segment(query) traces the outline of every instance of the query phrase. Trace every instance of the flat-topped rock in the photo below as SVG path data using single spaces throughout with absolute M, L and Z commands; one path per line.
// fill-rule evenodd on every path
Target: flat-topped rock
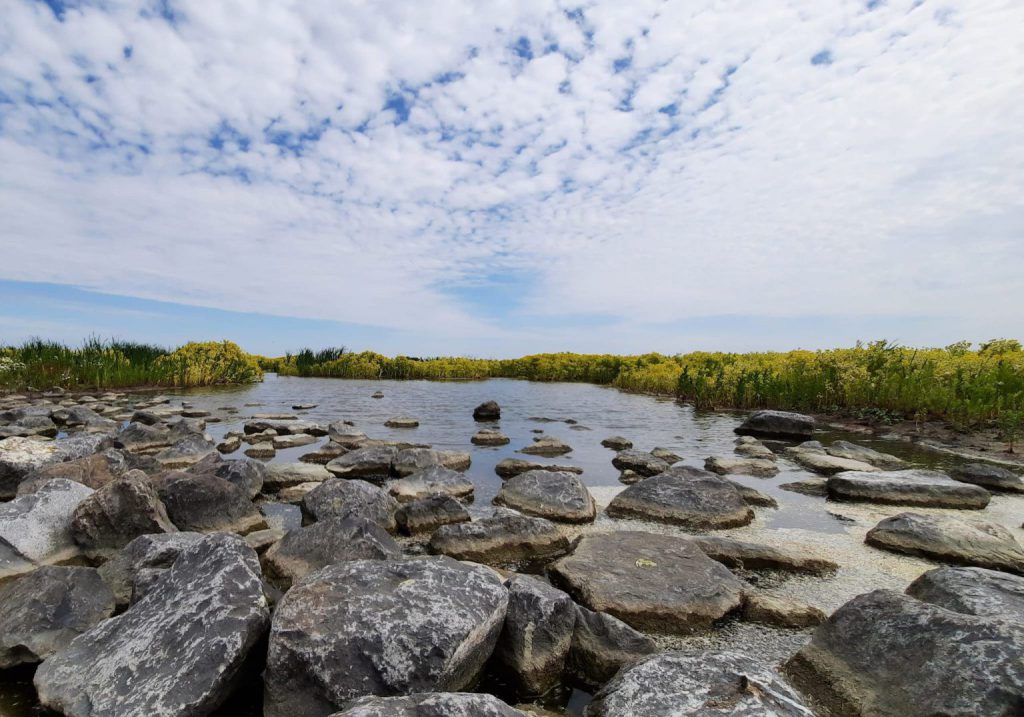
M 593 522 L 596 516 L 596 505 L 592 496 L 576 474 L 568 472 L 530 471 L 512 477 L 505 481 L 494 500 L 495 504 L 505 506 L 526 514 L 560 522 L 577 523 Z
M 713 622 L 742 607 L 744 584 L 720 563 L 709 558 L 690 540 L 667 535 L 642 532 L 623 532 L 584 535 L 573 553 L 553 563 L 549 570 L 553 582 L 591 610 L 608 613 L 641 630 L 679 634 L 685 634 L 709 628 Z
M 871 464 L 858 460 L 831 455 L 816 441 L 811 441 L 789 449 L 785 451 L 786 456 L 808 470 L 824 475 L 834 475 L 843 471 L 876 472 L 880 470 Z
M 511 511 L 496 511 L 494 516 L 470 522 L 443 526 L 437 529 L 431 537 L 428 547 L 432 553 L 447 555 L 459 560 L 468 560 L 506 569 L 518 569 L 522 566 L 547 562 L 568 552 L 570 548 L 569 540 L 555 524 L 545 519 L 518 514 Z
M 439 466 L 456 471 L 465 471 L 471 466 L 471 458 L 469 453 L 461 451 L 447 451 L 421 447 L 412 447 L 400 449 L 394 459 L 392 468 L 395 475 L 399 477 L 408 476 L 432 466 Z
M 1024 698 L 1024 626 L 1007 620 L 965 615 L 890 591 L 878 590 L 858 596 L 839 608 L 813 634 L 812 638 L 783 668 L 795 685 L 819 706 L 821 715 L 947 715 L 951 717 L 1018 714 Z
M 303 463 L 272 463 L 264 465 L 264 474 L 263 487 L 268 492 L 277 492 L 285 488 L 311 482 L 322 482 L 330 478 L 334 475 L 322 465 Z
M 531 461 L 515 458 L 508 458 L 500 461 L 496 464 L 495 469 L 496 474 L 503 479 L 507 479 L 513 476 L 530 471 L 535 470 L 561 471 L 579 474 L 583 473 L 582 469 L 574 466 L 558 465 L 549 465 L 541 464 Z
M 814 717 L 814 713 L 804 704 L 800 697 L 776 671 L 737 652 L 697 652 L 665 652 L 644 658 L 620 672 L 598 692 L 586 710 L 587 717 L 758 717 Z
M 299 461 L 312 464 L 325 465 L 334 459 L 346 454 L 349 450 L 343 446 L 332 441 L 329 441 L 313 451 L 304 454 L 299 457 Z
M 742 456 L 752 458 L 775 461 L 777 457 L 773 451 L 753 436 L 740 436 L 736 441 L 735 453 Z
M 253 444 L 248 448 L 243 451 L 245 455 L 251 458 L 263 460 L 268 460 L 276 457 L 276 449 L 271 441 L 266 441 Z
M 571 681 L 595 690 L 607 682 L 624 666 L 657 651 L 655 641 L 609 614 L 598 612 L 576 605 L 576 620 L 565 669 L 566 674 Z
M 114 445 L 133 452 L 145 452 L 168 447 L 174 442 L 172 434 L 165 428 L 133 422 L 120 430 L 114 437 Z
M 474 445 L 493 446 L 507 445 L 511 439 L 500 431 L 492 429 L 481 429 L 471 437 L 471 441 Z
M 509 706 L 492 695 L 481 693 L 430 692 L 396 697 L 366 697 L 353 701 L 349 707 L 341 712 L 336 713 L 331 717 L 528 717 L 530 716 Z
M 319 424 L 309 421 L 299 420 L 294 416 L 287 418 L 258 418 L 243 423 L 243 430 L 246 434 L 261 433 L 269 430 L 274 432 L 278 435 L 284 435 L 308 433 L 312 435 L 324 435 L 324 431 Z
M 861 472 L 843 472 L 829 478 L 827 484 L 828 496 L 834 499 L 900 505 L 941 508 L 984 509 L 992 497 L 984 488 L 954 481 L 945 474 L 937 471 L 913 469 L 909 470 L 871 473 Z
M 93 490 L 78 483 L 64 479 L 54 479 L 42 486 L 34 493 L 0 504 L 0 580 L 31 570 L 35 564 L 52 564 L 70 561 L 82 552 L 74 541 L 71 530 L 72 519 L 77 506 L 92 494 Z
M 237 535 L 208 535 L 182 552 L 167 573 L 148 588 L 143 596 L 122 614 L 97 624 L 47 660 L 36 670 L 34 682 L 41 704 L 71 717 L 94 717 L 98 715 L 209 715 L 233 690 L 248 655 L 264 635 L 270 617 L 256 555 Z
M 749 475 L 757 477 L 771 477 L 777 474 L 779 470 L 774 460 L 745 457 L 719 456 L 710 456 L 705 461 L 705 469 L 709 471 L 720 475 L 737 474 Z
M 271 442 L 273 446 L 276 450 L 286 450 L 288 449 L 316 443 L 320 440 L 318 437 L 305 433 L 301 434 L 292 434 L 281 436 L 275 436 Z
M 986 463 L 970 463 L 955 467 L 951 472 L 950 477 L 957 481 L 977 485 L 990 490 L 1003 492 L 1024 493 L 1024 480 L 1020 476 L 1006 468 Z
M 746 596 L 741 617 L 744 621 L 759 623 L 782 628 L 794 628 L 798 629 L 820 625 L 827 617 L 821 609 L 787 598 L 770 595 L 758 592 L 751 592 Z
M 881 521 L 867 533 L 865 542 L 875 547 L 954 564 L 974 566 L 1024 574 L 1024 550 L 1009 530 L 998 524 L 979 520 L 966 520 L 953 517 L 905 512 Z
M 709 557 L 731 568 L 754 570 L 768 569 L 822 575 L 833 573 L 839 566 L 834 562 L 801 549 L 785 549 L 719 536 L 694 536 L 691 540 Z
M 623 451 L 633 448 L 633 442 L 630 440 L 624 437 L 616 435 L 617 436 L 611 436 L 602 440 L 600 445 L 617 451 Z
M 264 715 L 268 717 L 327 716 L 355 698 L 370 695 L 390 696 L 429 691 L 457 691 L 473 684 L 493 650 L 505 618 L 508 594 L 493 570 L 440 557 L 393 560 L 361 560 L 336 564 L 313 573 L 287 593 L 275 612 L 270 635 L 265 681 Z
M 683 466 L 679 466 L 629 486 L 614 498 L 605 510 L 609 517 L 648 520 L 676 525 L 691 529 L 722 529 L 745 525 L 753 520 L 754 512 L 730 482 L 709 472 Z
M 267 527 L 262 516 L 244 491 L 236 485 L 209 473 L 195 474 L 172 471 L 156 481 L 157 491 L 171 521 L 179 530 L 202 532 L 233 532 L 242 534 Z
M 72 516 L 70 528 L 73 540 L 92 557 L 106 556 L 121 549 L 140 535 L 156 533 L 177 532 L 177 528 L 170 520 L 157 492 L 146 475 L 139 470 L 132 470 L 94 492 L 78 504 Z
M 464 506 L 456 499 L 447 495 L 431 495 L 411 502 L 402 504 L 396 512 L 395 517 L 398 528 L 401 532 L 407 535 L 415 535 L 423 533 L 431 533 L 441 526 L 470 521 L 470 515 Z
M 415 418 L 407 416 L 397 416 L 389 419 L 385 422 L 385 426 L 393 428 L 415 428 L 420 425 L 419 420 Z
M 619 452 L 612 460 L 613 466 L 622 471 L 629 470 L 645 477 L 653 476 L 668 470 L 670 464 L 663 459 L 656 456 L 651 453 L 637 450 L 625 450 Z
M 361 443 L 367 440 L 367 435 L 356 427 L 343 421 L 336 421 L 328 424 L 328 435 L 331 441 L 349 449 L 358 448 Z
M 735 430 L 736 434 L 791 439 L 809 438 L 815 427 L 814 417 L 792 412 L 769 410 L 761 410 L 753 413 Z
M 734 486 L 744 502 L 753 507 L 761 507 L 778 508 L 778 502 L 771 496 L 758 490 L 734 480 L 729 480 L 729 483 Z
M 461 499 L 472 500 L 475 489 L 475 484 L 462 473 L 445 468 L 440 465 L 433 465 L 390 484 L 389 491 L 399 502 L 408 502 L 420 499 L 432 495 L 445 495 Z
M 926 572 L 907 587 L 906 594 L 926 602 L 960 613 L 985 617 L 1003 617 L 1024 623 L 1024 577 L 1003 572 L 973 567 L 943 567 Z
M 548 436 L 534 438 L 534 443 L 519 450 L 519 452 L 524 454 L 545 456 L 556 456 L 571 452 L 573 448 L 558 438 Z
M 361 518 L 376 523 L 390 532 L 396 531 L 395 513 L 399 505 L 386 491 L 365 481 L 352 479 L 348 480 L 330 479 L 322 483 L 304 497 L 302 502 L 303 510 L 316 521 L 326 520 L 332 518 Z
M 823 448 L 831 456 L 858 461 L 886 470 L 897 470 L 907 466 L 907 462 L 897 456 L 877 451 L 866 446 L 862 446 L 843 440 L 838 440 Z
M 392 472 L 392 465 L 398 453 L 396 448 L 387 446 L 360 448 L 349 452 L 333 460 L 326 464 L 326 470 L 338 477 L 345 478 L 357 478 L 378 483 L 382 483 L 390 477 Z

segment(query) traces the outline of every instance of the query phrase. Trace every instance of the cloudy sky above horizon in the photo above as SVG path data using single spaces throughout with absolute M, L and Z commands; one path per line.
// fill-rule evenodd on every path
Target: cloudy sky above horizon
M 262 354 L 333 343 L 394 353 L 504 356 L 551 350 L 615 352 L 816 348 L 878 337 L 927 346 L 1024 333 L 1024 8 L 1017 0 L 799 0 L 578 2 L 437 0 L 430 2 L 283 2 L 176 0 L 0 0 L 0 342 L 40 335 L 74 341 L 91 332 L 166 343 L 226 336 Z

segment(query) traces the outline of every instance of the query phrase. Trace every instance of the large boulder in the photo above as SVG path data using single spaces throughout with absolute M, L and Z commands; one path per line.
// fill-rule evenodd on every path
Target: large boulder
M 954 468 L 951 472 L 951 477 L 957 481 L 977 485 L 990 490 L 1017 493 L 1024 493 L 1024 479 L 1015 473 L 1003 467 L 985 463 L 969 463 Z
M 391 446 L 379 446 L 362 448 L 351 451 L 333 460 L 326 464 L 326 469 L 336 477 L 347 478 L 357 478 L 377 483 L 383 483 L 391 476 L 393 463 L 398 453 L 397 449 Z
M 432 465 L 390 484 L 389 491 L 399 502 L 409 502 L 433 495 L 446 495 L 452 497 L 471 501 L 474 494 L 475 484 L 462 473 L 444 467 L 440 465 Z
M 559 682 L 571 644 L 576 620 L 576 605 L 568 595 L 536 578 L 524 575 L 513 575 L 506 584 L 509 596 L 504 626 L 495 651 L 495 658 L 511 675 L 519 695 L 536 696 L 545 694 Z
M 99 574 L 112 591 L 117 605 L 123 607 L 129 603 L 136 580 L 142 571 L 164 571 L 170 568 L 179 555 L 185 550 L 202 539 L 204 535 L 194 532 L 176 532 L 144 535 L 137 538 L 99 567 Z
M 473 414 L 473 418 L 477 421 L 490 421 L 499 420 L 501 416 L 501 410 L 499 404 L 491 399 L 475 407 Z
M 667 535 L 641 532 L 614 532 L 584 536 L 573 553 L 552 564 L 550 574 L 554 583 L 590 609 L 611 614 L 638 629 L 668 633 L 685 634 L 709 628 L 713 622 L 742 607 L 744 584 L 723 565 L 709 558 L 690 540 Z
M 177 717 L 207 715 L 219 706 L 235 687 L 245 660 L 264 634 L 270 618 L 256 555 L 238 536 L 220 534 L 207 536 L 182 552 L 169 571 L 123 614 L 98 624 L 42 664 L 33 679 L 42 704 L 71 717 L 167 715 Z
M 827 479 L 828 497 L 838 500 L 855 501 L 924 507 L 970 509 L 984 509 L 992 496 L 983 488 L 951 480 L 947 475 L 937 471 L 912 469 L 899 471 L 888 471 L 873 473 L 854 471 L 839 473 Z
M 214 442 L 204 435 L 199 433 L 189 433 L 169 447 L 155 454 L 154 458 L 166 469 L 173 469 L 186 468 L 195 464 L 210 454 L 217 455 Z
M 569 540 L 557 525 L 545 519 L 527 516 L 510 511 L 496 511 L 493 516 L 474 521 L 443 526 L 437 529 L 431 537 L 428 547 L 432 553 L 448 555 L 459 560 L 467 560 L 509 569 L 516 569 L 545 563 L 568 552 L 570 548 Z
M 146 475 L 140 471 L 132 470 L 94 492 L 77 505 L 72 517 L 71 530 L 73 540 L 91 556 L 105 556 L 124 547 L 140 535 L 156 533 L 176 532 L 177 528 L 170 520 L 157 492 Z
M 868 532 L 865 541 L 868 545 L 896 552 L 924 557 L 948 563 L 974 566 L 1024 574 L 1024 550 L 1009 530 L 998 524 L 976 520 L 964 520 L 950 516 L 930 515 L 907 512 L 884 519 Z
M 269 548 L 262 559 L 268 575 L 275 579 L 285 589 L 296 583 L 308 574 L 323 567 L 345 561 L 365 559 L 384 559 L 401 557 L 401 549 L 388 532 L 377 524 L 358 518 L 332 518 L 289 531 L 284 537 Z
M 310 575 L 287 593 L 274 614 L 265 675 L 264 717 L 327 716 L 353 699 L 368 695 L 393 696 L 428 691 L 457 691 L 473 684 L 493 650 L 505 619 L 508 596 L 497 575 L 487 567 L 463 564 L 442 556 L 399 560 L 362 560 L 335 564 Z
M 402 504 L 396 512 L 395 517 L 399 530 L 403 533 L 409 535 L 415 535 L 423 533 L 431 533 L 441 526 L 470 521 L 470 516 L 464 505 L 451 496 L 441 495 L 433 495 L 408 503 Z
M 815 717 L 813 713 L 775 670 L 736 652 L 667 652 L 644 658 L 623 670 L 597 693 L 585 712 L 587 717 L 773 717 Z
M 1024 622 L 1024 577 L 981 568 L 965 567 L 943 567 L 926 572 L 916 579 L 906 590 L 907 594 L 918 599 L 953 611 L 971 615 L 1006 618 Z
M 549 465 L 541 464 L 531 461 L 515 458 L 508 458 L 500 461 L 496 464 L 495 469 L 496 474 L 503 479 L 507 479 L 519 474 L 534 470 L 565 471 L 580 474 L 584 473 L 582 469 L 574 466 L 558 465 Z
M 242 534 L 267 527 L 265 521 L 244 490 L 236 485 L 214 475 L 171 472 L 156 480 L 157 490 L 172 523 L 180 530 L 202 532 L 234 532 Z
M 94 568 L 46 566 L 16 580 L 0 585 L 0 641 L 0 669 L 7 669 L 22 664 L 39 662 L 65 647 L 76 637 L 112 614 L 115 605 L 112 593 Z
M 613 466 L 621 471 L 629 470 L 641 476 L 648 477 L 656 475 L 668 470 L 670 464 L 663 459 L 648 452 L 637 450 L 624 450 L 617 453 L 612 460 Z
M 596 516 L 596 504 L 591 494 L 576 474 L 568 472 L 531 471 L 514 476 L 504 482 L 493 503 L 503 505 L 526 514 L 561 522 L 576 523 L 593 522 Z
M 394 697 L 364 697 L 354 701 L 348 708 L 331 717 L 529 717 L 526 714 L 509 706 L 492 695 L 481 693 L 430 692 Z
M 17 495 L 21 496 L 34 492 L 48 481 L 57 478 L 71 480 L 94 489 L 98 489 L 114 480 L 128 468 L 128 461 L 125 454 L 115 449 L 108 449 L 100 453 L 68 461 L 48 464 L 24 477 L 17 488 Z
M 806 439 L 810 437 L 815 427 L 815 421 L 813 417 L 797 413 L 771 410 L 761 410 L 752 414 L 735 430 L 736 434 L 788 439 Z
M 53 441 L 19 437 L 11 437 L 0 440 L 0 500 L 8 500 L 17 496 L 17 489 L 22 480 L 32 472 L 50 464 L 82 458 L 95 452 L 104 438 L 98 435 L 79 435 Z
M 219 477 L 239 487 L 251 499 L 255 498 L 262 491 L 266 477 L 267 470 L 264 464 L 256 460 L 247 459 L 229 460 L 222 460 L 218 454 L 214 453 L 188 469 L 189 473 L 198 474 L 205 473 Z
M 589 689 L 596 689 L 608 682 L 622 667 L 657 651 L 657 646 L 652 639 L 609 614 L 592 611 L 577 604 L 576 609 L 577 616 L 570 648 L 566 663 L 566 675 L 572 681 Z
M 36 492 L 0 505 L 0 580 L 29 571 L 34 565 L 67 562 L 79 556 L 82 551 L 73 540 L 71 529 L 72 518 L 78 505 L 92 494 L 93 490 L 78 483 L 64 479 L 54 479 L 45 484 Z
M 753 521 L 754 513 L 731 482 L 711 473 L 690 467 L 680 466 L 633 484 L 614 497 L 606 510 L 607 515 L 616 518 L 634 518 L 677 525 L 690 529 L 722 529 L 745 525 Z
M 376 523 L 392 533 L 396 530 L 395 514 L 399 504 L 383 489 L 361 480 L 348 480 L 330 479 L 322 483 L 304 497 L 302 501 L 303 511 L 317 521 L 333 518 L 345 518 L 352 517 L 364 519 Z
M 1024 702 L 1024 625 L 1009 620 L 965 615 L 891 591 L 879 590 L 858 596 L 839 608 L 814 632 L 810 642 L 785 664 L 785 670 L 799 689 L 816 702 L 825 717 L 852 715 L 886 715 L 967 717 L 977 715 L 1018 715 Z

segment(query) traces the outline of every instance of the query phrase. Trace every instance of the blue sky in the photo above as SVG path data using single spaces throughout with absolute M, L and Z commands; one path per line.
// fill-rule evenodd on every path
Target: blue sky
M 1024 26 L 1024 5 L 1007 0 L 754 1 L 733 5 L 697 0 L 639 0 L 635 3 L 447 0 L 338 6 L 321 0 L 228 6 L 194 0 L 123 2 L 9 0 L 0 39 L 0 342 L 38 335 L 76 341 L 92 333 L 166 343 L 225 337 L 263 354 L 331 343 L 415 355 L 509 356 L 554 349 L 615 352 L 816 348 L 880 338 L 930 346 L 1024 332 L 1024 103 L 1019 102 L 1024 55 L 1015 29 Z

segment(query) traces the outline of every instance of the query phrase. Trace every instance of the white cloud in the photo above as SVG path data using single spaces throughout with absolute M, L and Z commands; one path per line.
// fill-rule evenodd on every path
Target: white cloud
M 483 2 L 303 4 L 172 2 L 173 24 L 147 4 L 124 2 L 69 5 L 60 19 L 42 2 L 11 0 L 0 33 L 0 199 L 0 278 L 65 283 L 108 292 L 219 308 L 356 322 L 434 337 L 412 352 L 444 352 L 447 345 L 509 354 L 554 347 L 599 349 L 600 338 L 619 350 L 674 349 L 662 325 L 712 315 L 932 317 L 927 329 L 908 324 L 909 340 L 942 341 L 942 326 L 1019 334 L 1024 325 L 1024 105 L 1019 101 L 1024 54 L 1015 30 L 1024 25 L 1024 6 L 1008 0 L 841 2 Z M 443 290 L 509 272 L 530 277 L 504 321 Z M 617 339 L 575 326 L 573 316 L 596 314 L 616 322 Z

